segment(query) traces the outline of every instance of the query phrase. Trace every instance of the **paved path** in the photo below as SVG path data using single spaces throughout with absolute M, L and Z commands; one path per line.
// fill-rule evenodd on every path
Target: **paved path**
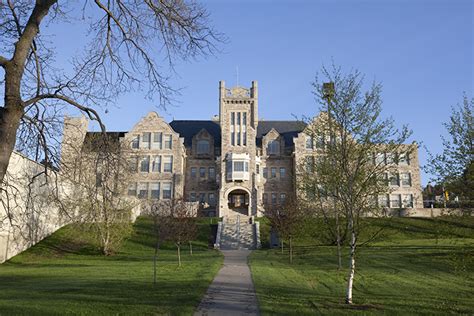
M 251 251 L 247 250 L 222 250 L 225 257 L 223 266 L 209 287 L 207 292 L 194 315 L 259 315 L 258 304 L 250 271 L 247 262 L 247 258 Z

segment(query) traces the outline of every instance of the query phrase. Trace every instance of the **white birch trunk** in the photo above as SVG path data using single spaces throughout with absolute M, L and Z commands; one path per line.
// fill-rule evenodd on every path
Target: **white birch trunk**
M 355 269 L 355 263 L 356 241 L 356 234 L 354 230 L 353 222 L 353 218 L 349 218 L 349 222 L 351 234 L 350 252 L 350 256 L 349 275 L 348 277 L 346 295 L 346 304 L 352 304 L 353 285 L 354 281 Z

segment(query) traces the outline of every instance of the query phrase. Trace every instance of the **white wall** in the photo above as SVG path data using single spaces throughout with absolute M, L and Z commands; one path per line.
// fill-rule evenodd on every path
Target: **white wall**
M 60 216 L 60 212 L 57 204 L 52 202 L 52 198 L 56 190 L 56 184 L 60 187 L 60 181 L 55 171 L 49 170 L 48 182 L 46 182 L 46 176 L 41 172 L 44 172 L 44 166 L 23 156 L 17 152 L 13 152 L 10 160 L 5 179 L 7 183 L 2 188 L 0 195 L 0 263 L 27 249 L 66 224 L 65 219 Z

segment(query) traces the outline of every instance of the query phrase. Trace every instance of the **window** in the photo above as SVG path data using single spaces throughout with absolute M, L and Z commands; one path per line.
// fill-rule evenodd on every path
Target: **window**
M 235 144 L 235 134 L 233 130 L 231 133 L 231 145 L 234 146 Z
M 286 194 L 284 193 L 280 193 L 280 204 L 283 205 L 285 204 L 286 200 Z
M 232 161 L 230 160 L 229 159 L 226 163 L 226 172 L 228 173 L 232 173 Z
M 164 164 L 163 172 L 172 172 L 173 166 L 173 156 L 164 156 L 163 159 L 163 166 Z
M 235 112 L 231 112 L 231 125 L 235 125 Z
M 271 178 L 276 178 L 276 172 L 277 168 L 275 167 L 271 167 Z
M 380 195 L 378 198 L 378 205 L 381 207 L 389 207 L 389 200 L 387 195 Z
M 199 172 L 200 178 L 205 178 L 206 174 L 206 168 L 204 167 L 200 167 Z
M 152 166 L 152 172 L 161 172 L 161 156 L 155 156 L 153 157 Z
M 268 202 L 268 197 L 267 193 L 263 193 L 262 199 L 264 204 L 267 204 Z
M 375 161 L 376 165 L 384 165 L 385 163 L 385 157 L 384 153 L 376 153 L 375 157 Z
M 209 140 L 200 140 L 198 141 L 197 142 L 197 154 L 208 154 L 210 150 L 210 145 Z
M 400 175 L 401 185 L 404 186 L 411 186 L 411 174 L 409 173 L 401 173 Z
M 390 196 L 390 207 L 393 208 L 399 208 L 401 207 L 400 194 L 393 194 L 391 195 Z
M 164 139 L 165 145 L 165 149 L 172 149 L 172 135 L 165 135 L 164 137 L 165 141 Z
M 215 168 L 213 167 L 209 167 L 208 171 L 209 173 L 209 180 L 215 180 L 216 176 L 215 172 Z
M 243 172 L 244 170 L 244 162 L 242 161 L 234 161 L 234 171 L 237 172 Z
M 143 156 L 141 162 L 140 167 L 140 171 L 143 172 L 149 172 L 149 168 L 150 158 L 149 156 Z
M 241 133 L 239 130 L 237 133 L 237 145 L 240 146 L 241 144 Z
M 151 133 L 148 132 L 144 133 L 143 134 L 142 139 L 143 137 L 142 144 L 142 148 L 145 149 L 149 149 L 150 147 Z
M 153 149 L 162 149 L 162 133 L 160 132 L 155 132 L 157 133 L 153 133 L 153 137 L 151 147 Z
M 102 173 L 98 172 L 96 174 L 96 186 L 97 188 L 102 187 Z
M 263 170 L 263 176 L 264 178 L 268 178 L 268 168 L 264 167 Z
M 137 184 L 135 181 L 134 183 L 130 183 L 128 187 L 128 195 L 131 196 L 136 196 L 137 194 Z
M 323 135 L 318 135 L 316 138 L 316 140 L 315 147 L 319 149 L 324 149 L 325 145 L 325 136 Z
M 134 135 L 134 136 L 131 142 L 131 147 L 134 149 L 138 149 L 139 147 L 140 141 L 139 143 L 140 137 L 139 135 Z
M 310 172 L 309 173 L 313 172 L 314 166 L 314 160 L 312 156 L 306 156 L 305 159 L 305 166 L 306 172 Z
M 312 150 L 313 148 L 313 138 L 309 136 L 307 136 L 306 139 L 306 149 Z
M 247 112 L 243 112 L 242 115 L 243 116 L 242 119 L 242 125 L 246 126 L 247 124 Z
M 171 182 L 166 182 L 162 183 L 162 198 L 165 199 L 171 199 Z
M 389 177 L 389 182 L 390 186 L 399 186 L 399 178 L 398 174 L 390 174 Z
M 410 164 L 409 157 L 408 153 L 401 153 L 399 156 L 399 165 L 408 165 Z
M 402 206 L 408 208 L 412 208 L 413 206 L 413 195 L 411 194 L 404 194 L 402 197 Z
M 267 154 L 274 155 L 279 153 L 280 147 L 279 149 L 279 144 L 278 140 L 270 140 L 267 146 Z
M 208 201 L 209 205 L 215 206 L 214 205 L 216 204 L 215 195 L 214 193 L 209 193 L 208 196 Z
M 256 174 L 260 174 L 260 166 L 258 163 L 256 166 Z
M 246 162 L 248 161 L 244 162 L 244 166 L 245 172 L 248 172 L 249 171 L 248 166 L 248 162 Z
M 137 172 L 138 158 L 139 157 L 131 157 L 129 160 L 129 171 L 133 173 L 136 172 Z
M 197 168 L 195 167 L 191 167 L 191 178 L 196 178 L 197 172 Z
M 237 112 L 237 124 L 235 125 L 241 125 L 241 113 L 239 112 Z
M 386 153 L 386 163 L 389 164 L 394 164 L 396 160 L 395 154 L 393 153 Z
M 138 186 L 138 198 L 143 199 L 149 198 L 148 197 L 148 183 L 144 182 L 140 182 Z
M 285 178 L 286 176 L 286 169 L 284 167 L 280 167 L 280 178 Z
M 195 192 L 191 192 L 190 195 L 190 201 L 192 202 L 196 202 L 196 194 Z
M 150 183 L 150 194 L 151 199 L 159 199 L 160 197 L 160 183 L 158 182 L 154 182 Z
M 275 193 L 271 193 L 271 203 L 273 204 L 277 204 L 277 194 Z
M 201 203 L 205 203 L 205 201 L 206 193 L 200 193 L 199 196 L 199 202 Z

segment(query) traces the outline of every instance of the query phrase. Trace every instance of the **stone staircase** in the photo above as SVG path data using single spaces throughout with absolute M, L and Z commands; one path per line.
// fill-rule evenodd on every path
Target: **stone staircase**
M 243 215 L 232 215 L 224 218 L 221 225 L 219 248 L 223 250 L 244 249 L 255 249 L 259 247 L 259 243 L 258 224 L 250 223 L 250 217 Z

